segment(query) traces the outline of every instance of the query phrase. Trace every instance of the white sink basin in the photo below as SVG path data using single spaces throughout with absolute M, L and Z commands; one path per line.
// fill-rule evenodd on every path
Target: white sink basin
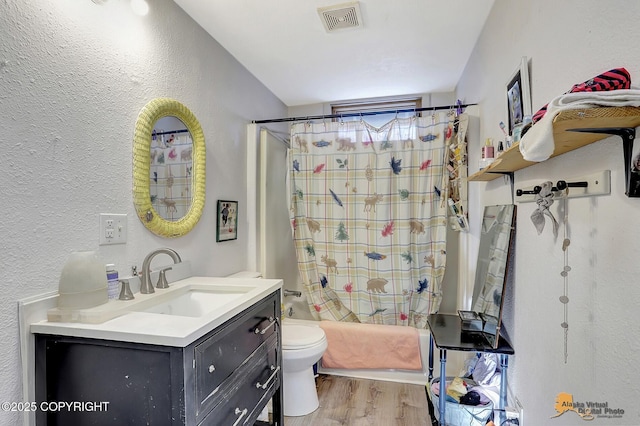
M 211 291 L 191 290 L 172 299 L 138 311 L 143 312 L 170 315 L 194 317 L 200 317 L 213 311 L 228 303 L 238 299 L 243 296 L 247 292 L 217 291 Z
M 282 279 L 272 279 L 215 277 L 203 277 L 193 276 L 171 282 L 168 289 L 158 289 L 152 294 L 135 293 L 134 300 L 111 300 L 107 303 L 81 311 L 65 312 L 57 308 L 52 308 L 47 311 L 48 320 L 31 323 L 30 332 L 152 344 L 170 346 L 185 347 L 231 318 L 282 287 Z M 56 314 L 56 320 L 49 319 Z

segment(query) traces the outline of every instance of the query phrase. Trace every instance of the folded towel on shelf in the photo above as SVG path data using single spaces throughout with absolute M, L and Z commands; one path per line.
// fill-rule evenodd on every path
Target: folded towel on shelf
M 584 82 L 573 85 L 571 89 L 564 93 L 607 91 L 625 89 L 631 89 L 631 78 L 630 74 L 626 69 L 621 67 L 622 68 L 615 68 L 594 77 Z M 532 120 L 534 124 L 540 120 L 546 113 L 548 104 L 544 106 L 533 115 Z
M 557 97 L 548 104 L 546 114 L 535 124 L 530 128 L 520 141 L 519 147 L 524 159 L 528 161 L 540 162 L 546 160 L 553 154 L 555 147 L 553 135 L 553 121 L 556 115 L 562 111 L 574 109 L 582 109 L 598 107 L 616 107 L 631 106 L 636 107 L 640 106 L 640 89 L 622 89 L 618 90 L 595 92 L 584 92 L 568 93 Z
M 326 368 L 359 369 L 393 369 L 422 370 L 422 364 L 420 355 L 419 338 L 418 330 L 412 327 L 387 325 L 331 321 L 320 321 L 320 327 L 324 330 L 328 343 L 328 347 L 322 358 L 322 366 Z

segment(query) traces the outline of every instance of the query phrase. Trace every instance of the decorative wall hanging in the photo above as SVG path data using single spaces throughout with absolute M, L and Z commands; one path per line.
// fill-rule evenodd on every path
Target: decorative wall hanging
M 519 195 L 535 193 L 536 200 L 538 207 L 530 217 L 540 235 L 545 225 L 545 216 L 547 216 L 552 220 L 554 227 L 554 237 L 557 237 L 557 233 L 558 223 L 548 209 L 553 203 L 554 198 L 562 200 L 563 228 L 562 250 L 563 252 L 563 267 L 560 275 L 563 280 L 563 291 L 559 299 L 563 306 L 563 321 L 559 324 L 563 330 L 564 338 L 563 346 L 564 350 L 563 358 L 566 365 L 568 358 L 568 337 L 569 325 L 568 314 L 569 292 L 569 273 L 572 269 L 569 265 L 569 252 L 570 240 L 568 228 L 568 208 L 569 188 L 588 188 L 590 182 L 586 181 L 568 182 L 560 179 L 554 187 L 551 181 L 544 182 L 530 191 L 517 190 Z
M 568 331 L 569 327 L 568 318 L 568 305 L 569 299 L 568 295 L 569 275 L 571 268 L 568 264 L 570 239 L 568 233 L 568 200 L 569 188 L 567 185 L 561 193 L 563 201 L 564 216 L 563 225 L 564 233 L 563 238 L 562 249 L 564 253 L 564 267 L 560 274 L 563 278 L 563 295 L 558 298 L 563 305 L 564 314 L 561 326 L 564 332 L 564 362 L 566 365 L 568 358 Z
M 218 200 L 217 205 L 217 216 L 216 237 L 216 241 L 220 242 L 238 239 L 237 238 L 238 201 Z
M 448 201 L 450 210 L 450 225 L 452 229 L 459 231 L 468 231 L 468 225 L 467 208 L 468 204 L 467 187 L 468 187 L 467 180 L 468 173 L 467 164 L 467 131 L 469 118 L 467 114 L 457 115 L 454 121 L 450 124 L 446 136 L 450 137 L 450 142 L 448 146 L 448 162 L 447 167 L 449 174 Z

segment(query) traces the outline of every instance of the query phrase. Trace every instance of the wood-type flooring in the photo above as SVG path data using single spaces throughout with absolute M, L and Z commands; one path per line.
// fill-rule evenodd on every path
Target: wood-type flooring
M 432 425 L 424 386 L 383 381 L 370 380 L 328 375 L 319 375 L 316 380 L 320 407 L 309 415 L 297 417 L 285 417 L 284 426 L 290 426 L 428 426 Z

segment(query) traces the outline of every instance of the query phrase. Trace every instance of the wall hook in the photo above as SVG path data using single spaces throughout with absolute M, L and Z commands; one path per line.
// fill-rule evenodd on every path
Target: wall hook
M 556 185 L 550 189 L 555 192 L 558 191 L 562 191 L 570 187 L 580 187 L 584 188 L 588 187 L 588 181 L 572 182 L 567 182 L 563 180 L 559 180 Z M 521 196 L 526 194 L 533 195 L 540 193 L 541 189 L 541 186 L 535 186 L 532 190 L 528 190 L 516 189 L 516 196 Z
M 525 194 L 536 194 L 540 193 L 541 189 L 542 189 L 541 186 L 536 186 L 532 189 L 534 190 L 526 190 L 518 189 L 516 190 L 516 194 L 517 196 L 521 196 Z
M 562 197 L 571 198 L 588 197 L 593 196 L 606 195 L 610 194 L 610 170 L 605 170 L 600 172 L 572 177 L 570 180 L 558 180 L 551 189 L 553 192 L 564 191 L 568 188 L 573 188 L 570 192 L 562 194 Z M 515 193 L 518 202 L 531 202 L 535 201 L 535 195 L 541 192 L 541 186 L 525 185 L 520 189 L 516 190 Z
M 625 193 L 628 197 L 640 197 L 640 174 L 636 173 L 632 173 L 632 155 L 634 142 L 636 134 L 635 129 L 636 128 L 613 127 L 609 128 L 587 128 L 567 129 L 567 131 L 589 133 L 616 135 L 622 139 L 623 143 L 623 149 L 625 172 L 625 180 L 626 184 Z
M 580 187 L 584 188 L 588 187 L 588 182 L 586 181 L 574 182 L 567 182 L 563 180 L 559 180 L 556 185 L 557 186 L 553 189 L 556 190 L 561 191 L 567 189 L 565 188 L 574 187 Z

